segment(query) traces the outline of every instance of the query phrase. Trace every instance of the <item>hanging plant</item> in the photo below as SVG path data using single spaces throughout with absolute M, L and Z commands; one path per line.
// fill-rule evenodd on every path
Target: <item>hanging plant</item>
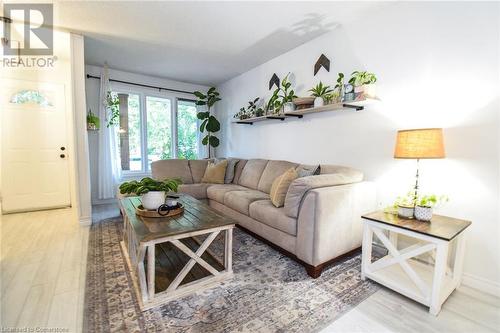
M 115 125 L 119 125 L 120 112 L 119 111 L 119 100 L 117 95 L 112 93 L 113 92 L 109 91 L 107 92 L 106 103 L 106 107 L 109 114 L 109 116 L 107 120 L 107 127 L 113 126 Z
M 203 112 L 197 112 L 197 118 L 203 121 L 202 122 L 199 129 L 201 133 L 207 132 L 206 136 L 202 140 L 202 145 L 209 145 L 209 159 L 211 156 L 211 151 L 210 147 L 215 148 L 219 146 L 220 140 L 213 134 L 220 130 L 220 124 L 214 115 L 211 114 L 211 110 L 215 103 L 221 100 L 217 91 L 215 87 L 211 87 L 206 94 L 204 94 L 198 91 L 195 91 L 194 94 L 198 99 L 195 104 L 201 106 L 206 105 L 209 111 Z
M 100 126 L 100 121 L 99 117 L 92 113 L 91 109 L 89 109 L 89 111 L 87 115 L 87 129 L 90 130 L 99 130 Z

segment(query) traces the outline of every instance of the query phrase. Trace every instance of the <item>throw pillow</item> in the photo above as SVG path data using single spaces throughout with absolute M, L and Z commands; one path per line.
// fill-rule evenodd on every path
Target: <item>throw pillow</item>
M 275 179 L 272 184 L 270 192 L 270 197 L 272 204 L 278 208 L 284 206 L 285 197 L 289 187 L 292 182 L 298 177 L 298 172 L 293 168 L 291 168 L 283 174 Z
M 225 175 L 224 183 L 229 184 L 227 183 L 232 183 L 235 175 L 235 170 L 236 166 L 239 161 L 238 159 L 228 159 L 228 162 Z
M 212 162 L 209 162 L 205 171 L 205 173 L 201 181 L 203 183 L 207 183 L 224 184 L 224 180 L 226 169 L 228 164 L 228 160 L 223 160 L 221 161 L 216 163 Z
M 318 165 L 312 165 L 314 166 L 308 165 L 300 165 L 297 169 L 298 177 L 300 178 L 319 174 L 319 170 L 320 166 Z

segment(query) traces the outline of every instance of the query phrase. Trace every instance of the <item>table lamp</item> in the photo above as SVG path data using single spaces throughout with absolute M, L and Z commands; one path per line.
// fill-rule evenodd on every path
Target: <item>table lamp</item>
M 441 128 L 429 128 L 425 129 L 398 130 L 397 134 L 394 158 L 401 159 L 417 159 L 417 167 L 414 191 L 414 205 L 415 207 L 418 194 L 419 166 L 419 159 L 429 159 L 444 158 L 445 156 L 443 137 L 443 133 Z

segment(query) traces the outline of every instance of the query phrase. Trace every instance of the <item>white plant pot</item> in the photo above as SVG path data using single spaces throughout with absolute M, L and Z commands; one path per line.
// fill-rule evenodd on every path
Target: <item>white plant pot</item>
M 363 86 L 362 85 L 363 90 L 363 94 L 365 98 L 375 99 L 376 97 L 376 85 L 374 84 L 368 84 Z
M 288 102 L 283 105 L 283 110 L 285 113 L 294 111 L 295 110 L 295 106 L 294 103 L 290 102 Z
M 324 106 L 324 99 L 321 97 L 316 97 L 314 100 L 314 107 L 319 107 Z
M 417 206 L 416 205 L 414 214 L 416 219 L 421 221 L 425 221 L 427 222 L 431 220 L 433 215 L 433 211 L 432 207 Z
M 147 210 L 157 210 L 159 206 L 165 203 L 165 192 L 163 191 L 151 191 L 142 195 L 141 196 L 141 200 L 143 207 Z
M 400 206 L 398 206 L 398 216 L 404 218 L 410 219 L 413 218 L 414 214 L 414 207 Z

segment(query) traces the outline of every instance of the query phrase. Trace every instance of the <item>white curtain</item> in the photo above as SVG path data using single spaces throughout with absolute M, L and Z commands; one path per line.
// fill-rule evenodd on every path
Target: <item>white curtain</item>
M 197 129 L 197 140 L 198 146 L 197 144 L 198 152 L 198 159 L 201 159 L 208 158 L 208 147 L 210 146 L 206 145 L 206 146 L 202 144 L 202 139 L 206 136 L 206 132 L 202 133 L 199 131 L 199 127 L 200 127 L 202 121 L 198 120 L 197 123 L 198 131 Z M 197 108 L 197 112 L 205 112 L 208 110 L 206 105 L 202 105 L 204 106 L 196 106 Z
M 109 69 L 105 63 L 100 79 L 99 110 L 99 117 L 101 120 L 101 128 L 99 131 L 99 144 L 98 173 L 98 198 L 101 199 L 115 198 L 117 189 L 121 176 L 121 172 L 119 160 L 119 155 L 117 141 L 117 130 L 116 126 L 107 126 L 109 115 L 107 104 L 107 95 L 110 90 L 109 77 Z

